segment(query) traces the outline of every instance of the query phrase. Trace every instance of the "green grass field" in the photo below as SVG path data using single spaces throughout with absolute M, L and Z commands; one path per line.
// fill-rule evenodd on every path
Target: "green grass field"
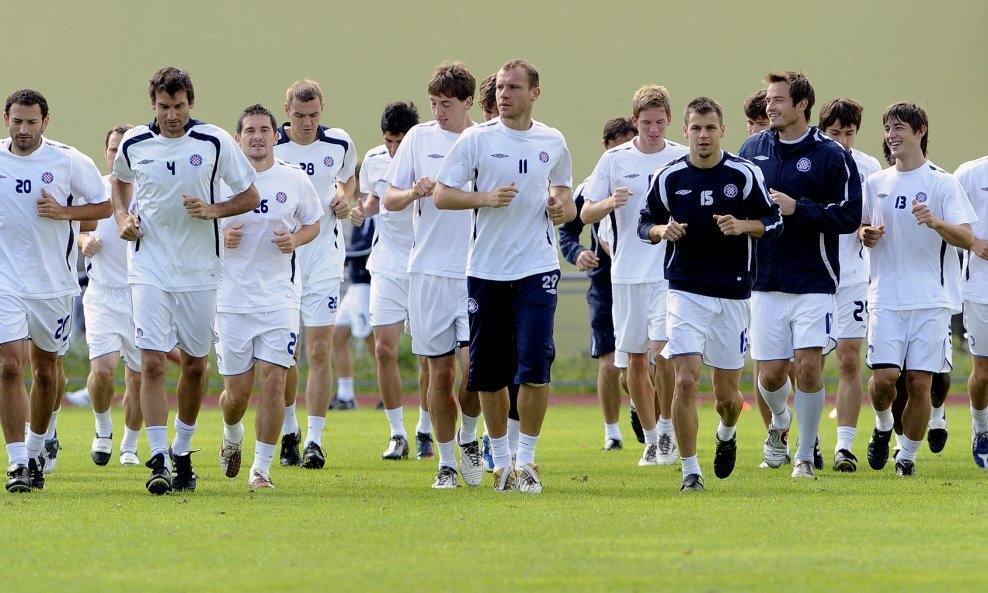
M 322 471 L 274 468 L 275 491 L 248 493 L 245 474 L 253 452 L 249 427 L 243 474 L 232 481 L 220 475 L 217 458 L 222 423 L 216 410 L 203 411 L 194 444 L 204 449 L 195 458 L 200 484 L 196 493 L 155 498 L 144 491 L 145 468 L 95 467 L 88 458 L 93 415 L 84 409 L 67 409 L 58 417 L 63 453 L 43 492 L 0 497 L 0 549 L 19 576 L 0 579 L 0 590 L 85 591 L 735 591 L 982 591 L 988 585 L 980 542 L 985 530 L 984 475 L 970 460 L 967 410 L 950 408 L 951 436 L 943 455 L 921 451 L 916 480 L 898 479 L 889 465 L 880 473 L 866 467 L 864 451 L 872 419 L 864 412 L 855 448 L 864 466 L 854 475 L 837 474 L 827 468 L 816 482 L 794 482 L 785 470 L 758 470 L 763 432 L 755 412 L 744 413 L 739 424 L 739 466 L 726 482 L 712 476 L 714 411 L 702 408 L 700 454 L 708 491 L 681 495 L 678 467 L 638 468 L 640 450 L 623 418 L 627 449 L 613 453 L 601 452 L 602 430 L 597 408 L 562 405 L 551 409 L 538 450 L 546 489 L 542 496 L 493 493 L 489 475 L 480 487 L 439 492 L 429 489 L 436 467 L 433 461 L 384 462 L 378 457 L 388 438 L 384 415 L 368 409 L 330 415 L 327 431 L 328 466 Z M 834 421 L 824 418 L 822 432 L 827 458 L 834 439 Z M 139 454 L 147 456 L 143 436 Z

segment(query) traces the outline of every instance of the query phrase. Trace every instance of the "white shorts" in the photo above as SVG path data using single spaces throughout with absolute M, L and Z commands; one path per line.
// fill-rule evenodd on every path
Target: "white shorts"
M 353 337 L 359 339 L 365 338 L 371 334 L 372 329 L 370 323 L 370 284 L 351 284 L 347 288 L 342 299 L 337 313 L 336 326 L 341 327 L 349 327 Z
M 218 371 L 222 376 L 230 376 L 239 375 L 251 369 L 257 361 L 262 361 L 290 369 L 295 362 L 294 357 L 299 338 L 299 315 L 296 309 L 282 309 L 260 313 L 239 313 L 219 312 L 216 317 L 219 336 L 216 346 Z
M 337 313 L 340 303 L 340 283 L 338 278 L 326 284 L 317 285 L 310 288 L 303 287 L 301 301 L 301 314 L 302 324 L 306 327 L 323 327 L 336 325 Z
M 140 372 L 141 366 L 140 351 L 135 343 L 135 328 L 130 288 L 104 288 L 91 281 L 82 299 L 86 324 L 86 337 L 90 360 L 112 353 L 120 353 L 127 367 L 136 372 Z
M 837 340 L 846 339 L 862 339 L 866 337 L 868 320 L 867 299 L 868 282 L 862 282 L 844 286 L 839 286 L 836 293 L 837 330 L 834 336 Z
M 980 357 L 988 356 L 988 304 L 978 303 L 966 300 L 963 303 L 963 319 L 969 350 L 972 355 Z
M 380 273 L 373 273 L 370 286 L 370 322 L 373 327 L 388 326 L 398 323 L 405 323 L 408 319 L 408 302 L 409 280 Z
M 70 344 L 74 297 L 66 296 L 47 299 L 30 299 L 11 294 L 0 294 L 0 344 L 29 339 L 40 349 L 47 352 L 56 352 L 60 355 L 67 354 Z
M 776 292 L 753 291 L 751 299 L 750 347 L 752 360 L 788 360 L 792 358 L 795 350 L 811 348 L 822 348 L 825 355 L 836 347 L 836 340 L 833 335 L 834 325 L 835 296 L 830 294 L 796 294 Z
M 632 353 L 645 353 L 651 348 L 652 342 L 666 342 L 668 338 L 666 332 L 666 298 L 668 283 L 664 281 L 638 284 L 612 284 L 613 299 L 612 312 L 617 350 Z
M 151 285 L 133 284 L 131 288 L 135 329 L 135 344 L 139 349 L 167 352 L 177 346 L 191 356 L 198 358 L 207 356 L 212 344 L 217 340 L 214 328 L 216 309 L 217 289 L 186 292 L 167 292 Z
M 467 307 L 467 278 L 450 278 L 421 273 L 411 273 L 409 281 L 409 326 L 412 339 L 412 351 L 415 355 L 436 357 L 452 354 L 458 345 L 469 342 L 469 321 Z
M 748 327 L 750 316 L 750 309 L 748 300 L 718 298 L 675 290 L 668 290 L 668 319 L 667 324 L 669 339 L 661 354 L 666 358 L 689 354 L 699 354 L 704 364 L 719 369 L 734 370 L 743 368 L 748 347 Z
M 949 309 L 943 307 L 902 311 L 875 309 L 870 312 L 867 359 L 869 367 L 893 366 L 914 371 L 925 371 L 933 373 L 947 372 L 951 369 L 950 319 L 951 315 Z
M 620 369 L 628 369 L 628 353 L 619 350 L 615 350 L 614 357 L 614 367 Z M 647 353 L 650 365 L 654 365 L 655 363 L 653 352 L 650 347 Z

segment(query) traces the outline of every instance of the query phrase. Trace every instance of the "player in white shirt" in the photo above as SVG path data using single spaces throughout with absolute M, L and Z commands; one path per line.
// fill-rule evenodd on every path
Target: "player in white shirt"
M 86 335 L 91 367 L 86 381 L 95 417 L 95 434 L 91 449 L 91 457 L 96 465 L 106 465 L 111 457 L 113 425 L 110 408 L 115 389 L 115 377 L 120 358 L 124 360 L 125 391 L 123 397 L 125 424 L 119 457 L 121 465 L 138 465 L 137 443 L 143 421 L 140 405 L 140 352 L 135 343 L 135 329 L 130 287 L 128 283 L 127 242 L 121 239 L 115 217 L 110 216 L 99 221 L 91 232 L 81 232 L 78 240 L 80 249 L 86 257 L 86 268 L 90 281 L 83 297 L 83 304 L 86 323 Z M 113 168 L 113 162 L 125 133 L 134 126 L 123 124 L 110 128 L 106 135 L 104 155 L 109 169 Z M 109 196 L 109 175 L 103 179 Z
M 388 445 L 381 455 L 383 460 L 400 460 L 409 456 L 408 434 L 404 426 L 402 399 L 403 387 L 398 362 L 398 347 L 401 333 L 408 319 L 408 261 L 413 239 L 412 210 L 391 211 L 382 202 L 387 189 L 386 173 L 405 135 L 420 119 L 413 103 L 395 102 L 385 107 L 381 122 L 384 144 L 369 163 L 372 167 L 361 181 L 364 196 L 351 216 L 351 223 L 361 224 L 366 216 L 378 215 L 377 229 L 367 267 L 371 274 L 370 319 L 375 340 L 375 356 L 379 389 L 390 432 Z M 427 361 L 420 357 L 418 382 L 420 397 L 419 416 L 416 428 L 416 459 L 433 458 L 432 424 L 427 402 L 428 382 Z
M 257 175 L 231 136 L 221 128 L 189 118 L 195 99 L 191 78 L 182 70 L 166 66 L 154 74 L 148 88 L 155 120 L 127 131 L 115 160 L 111 181 L 114 212 L 123 239 L 132 241 L 129 273 L 134 309 L 136 344 L 140 349 L 142 371 L 141 400 L 151 457 L 145 465 L 153 471 L 145 487 L 156 496 L 175 490 L 195 490 L 196 478 L 190 458 L 191 442 L 206 385 L 207 356 L 213 342 L 217 292 L 222 278 L 222 254 L 218 219 L 247 212 L 259 206 L 260 198 L 253 183 Z M 181 351 L 181 373 L 177 387 L 178 411 L 175 420 L 176 436 L 169 449 L 167 442 L 168 403 L 165 390 L 166 353 L 178 344 Z M 220 182 L 228 184 L 232 198 L 221 195 Z M 174 478 L 166 453 L 175 468 Z M 130 208 L 135 201 L 137 214 Z
M 961 164 L 954 174 L 960 183 L 976 213 L 978 220 L 972 225 L 975 238 L 970 250 L 965 253 L 962 293 L 964 312 L 964 321 L 969 349 L 973 359 L 972 370 L 968 382 L 973 427 L 972 452 L 975 464 L 982 469 L 988 471 L 988 348 L 988 257 L 988 156 Z
M 74 296 L 80 293 L 76 271 L 76 220 L 96 220 L 109 214 L 110 205 L 100 175 L 93 161 L 73 148 L 42 137 L 50 121 L 47 99 L 35 90 L 19 90 L 6 99 L 3 118 L 11 136 L 0 144 L 0 193 L 6 206 L 0 220 L 0 365 L 5 370 L 0 379 L 0 415 L 9 461 L 7 491 L 24 492 L 44 488 L 44 445 L 51 415 L 58 402 L 58 357 L 68 350 Z M 32 383 L 30 400 L 25 392 L 23 374 L 26 363 L 32 365 Z
M 671 361 L 655 355 L 656 373 L 650 378 L 649 365 L 649 350 L 656 354 L 666 345 L 666 297 L 669 285 L 663 274 L 666 243 L 648 244 L 637 239 L 638 219 L 655 171 L 667 163 L 688 153 L 688 148 L 665 138 L 666 129 L 671 120 L 670 99 L 665 87 L 645 84 L 634 93 L 632 122 L 638 127 L 638 135 L 629 142 L 607 151 L 600 159 L 584 191 L 585 204 L 581 212 L 582 219 L 587 225 L 609 217 L 611 224 L 613 315 L 617 350 L 628 354 L 627 383 L 645 434 L 645 447 L 638 465 L 645 466 L 674 464 L 678 456 L 672 420 L 672 401 L 674 373 Z M 654 395 L 657 391 L 660 409 L 655 410 Z
M 298 377 L 297 366 L 289 370 L 285 396 L 286 411 L 282 435 L 281 464 L 287 466 L 300 465 L 305 468 L 320 469 L 326 464 L 321 440 L 333 388 L 332 365 L 332 336 L 339 304 L 345 252 L 341 221 L 348 216 L 350 197 L 356 189 L 355 167 L 357 156 L 353 142 L 344 130 L 320 125 L 324 107 L 322 91 L 316 82 L 307 79 L 295 82 L 286 91 L 285 111 L 290 121 L 279 128 L 280 138 L 273 152 L 277 158 L 296 165 L 308 174 L 318 193 L 323 210 L 319 237 L 299 249 L 297 255 L 302 277 L 302 296 L 301 313 L 308 369 L 306 388 L 307 429 L 304 441 L 296 418 L 295 407 Z M 301 459 L 299 455 L 300 441 L 305 443 Z
M 256 374 L 260 383 L 260 400 L 255 420 L 256 440 L 253 465 L 248 475 L 248 487 L 252 490 L 274 487 L 270 475 L 284 413 L 283 398 L 288 369 L 295 364 L 294 354 L 298 344 L 301 275 L 296 258 L 296 248 L 310 242 L 319 234 L 319 220 L 323 213 L 317 193 L 307 174 L 298 167 L 275 158 L 273 148 L 278 137 L 277 124 L 273 114 L 260 104 L 246 107 L 238 119 L 236 140 L 257 173 L 256 187 L 262 199 L 257 209 L 223 220 L 225 259 L 223 283 L 217 299 L 217 365 L 226 385 L 220 400 L 224 421 L 224 435 L 220 453 L 220 466 L 228 478 L 236 477 L 240 470 L 244 433 L 243 418 L 251 399 Z
M 870 249 L 868 363 L 873 372 L 868 388 L 876 414 L 876 426 L 867 450 L 869 465 L 879 470 L 887 463 L 893 423 L 891 405 L 895 397 L 895 381 L 906 368 L 909 400 L 901 416 L 904 431 L 895 465 L 898 476 L 915 476 L 915 459 L 930 418 L 930 392 L 933 373 L 949 371 L 951 347 L 949 329 L 951 300 L 945 287 L 942 255 L 947 244 L 966 249 L 974 242 L 970 224 L 977 220 L 958 181 L 927 159 L 928 121 L 925 111 L 913 102 L 894 103 L 883 114 L 885 141 L 896 164 L 866 179 L 861 235 L 864 245 Z
M 538 71 L 526 60 L 511 60 L 497 74 L 497 100 L 500 118 L 466 129 L 446 157 L 438 175 L 434 201 L 440 209 L 473 209 L 473 226 L 467 268 L 470 322 L 470 365 L 468 389 L 479 392 L 492 447 L 495 491 L 515 489 L 535 495 L 542 492 L 540 473 L 535 461 L 535 449 L 547 408 L 551 365 L 555 351 L 552 335 L 559 276 L 558 254 L 554 226 L 572 219 L 576 212 L 572 197 L 572 163 L 562 133 L 532 119 L 532 109 L 541 92 Z M 513 381 L 521 385 L 518 403 L 521 429 L 516 463 L 513 469 L 507 434 L 509 400 L 507 386 Z M 458 190 L 471 180 L 475 191 Z
M 852 472 L 856 470 L 858 460 L 852 451 L 863 395 L 860 373 L 860 353 L 863 340 L 867 334 L 867 298 L 868 274 L 864 248 L 857 232 L 839 235 L 840 280 L 836 294 L 836 332 L 837 344 L 836 351 L 839 367 L 839 381 L 836 395 L 837 433 L 833 469 L 837 471 Z M 861 183 L 871 175 L 882 170 L 878 160 L 854 148 L 862 117 L 863 107 L 852 99 L 838 98 L 822 104 L 818 128 L 850 151 L 856 163 Z
M 413 210 L 414 239 L 409 259 L 409 321 L 413 354 L 426 357 L 429 377 L 428 400 L 439 451 L 439 469 L 432 488 L 456 488 L 460 474 L 468 486 L 478 486 L 484 473 L 477 429 L 481 409 L 476 391 L 460 391 L 459 406 L 462 411 L 462 428 L 456 431 L 457 403 L 454 397 L 458 346 L 464 376 L 461 387 L 467 382 L 469 328 L 467 309 L 466 263 L 470 240 L 471 216 L 467 210 L 438 210 L 432 198 L 436 178 L 445 157 L 464 130 L 474 125 L 469 114 L 476 88 L 476 80 L 463 63 L 442 63 L 434 72 L 427 88 L 435 120 L 415 126 L 405 136 L 387 173 L 388 189 L 384 198 L 384 205 L 391 211 Z M 460 447 L 460 464 L 458 468 L 454 450 Z M 461 189 L 472 189 L 468 182 Z

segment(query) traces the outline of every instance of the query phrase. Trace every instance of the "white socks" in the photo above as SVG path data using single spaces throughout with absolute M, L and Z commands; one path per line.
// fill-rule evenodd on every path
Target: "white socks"
M 252 471 L 258 471 L 266 475 L 270 475 L 270 469 L 274 456 L 276 445 L 263 443 L 264 442 L 257 441 L 255 446 L 254 459 L 252 466 Z
M 145 431 L 149 442 L 150 456 L 152 457 L 160 453 L 165 454 L 166 467 L 170 465 L 167 453 L 167 426 L 146 426 Z
M 432 427 L 431 416 L 429 412 L 420 408 L 419 409 L 419 418 L 416 427 L 416 433 L 428 434 L 432 434 Z
M 619 427 L 619 423 L 609 424 L 605 423 L 605 439 L 612 439 L 620 441 L 623 440 L 621 432 Z
M 520 433 L 519 438 L 519 443 L 517 455 L 517 465 L 534 464 L 535 460 L 535 449 L 539 436 L 533 436 Z
M 13 442 L 6 445 L 6 449 L 8 457 L 8 465 L 28 465 L 28 458 L 24 442 Z
M 511 453 L 508 436 L 498 438 L 490 437 L 492 455 L 495 469 L 504 468 L 510 468 L 512 464 L 511 459 Z
M 184 455 L 190 451 L 191 447 L 191 438 L 195 433 L 198 424 L 188 425 L 181 421 L 176 414 L 174 425 L 176 431 L 176 435 L 172 443 L 172 453 L 177 456 Z
M 293 404 L 285 407 L 285 412 L 282 429 L 282 433 L 283 435 L 300 433 L 300 428 L 297 420 L 296 411 L 296 404 Z
M 643 430 L 645 438 L 646 445 L 654 445 L 658 443 L 658 439 L 659 431 L 657 425 L 656 428 Z
M 887 432 L 892 430 L 894 426 L 894 419 L 891 406 L 884 411 L 875 410 L 876 416 L 876 428 L 882 432 Z
M 25 446 L 28 459 L 36 459 L 41 453 L 43 449 L 46 436 L 44 433 L 39 434 L 27 429 L 25 432 Z
M 459 444 L 465 444 L 477 441 L 477 428 L 479 417 L 471 417 L 464 413 L 461 413 L 461 427 L 459 433 Z
M 682 464 L 682 473 L 684 477 L 693 474 L 702 475 L 698 461 L 698 457 L 695 455 L 687 458 L 681 458 Z
M 898 439 L 901 448 L 897 457 L 897 460 L 906 460 L 915 462 L 921 442 L 910 439 L 904 435 L 900 435 Z
M 111 438 L 113 430 L 113 425 L 110 410 L 108 409 L 104 412 L 94 412 L 95 420 L 95 431 L 97 436 L 105 438 Z
M 779 429 L 787 429 L 791 423 L 791 414 L 789 414 L 787 405 L 789 393 L 793 390 L 790 381 L 787 379 L 784 385 L 777 390 L 771 391 L 764 387 L 760 378 L 758 379 L 758 388 L 761 395 L 773 414 L 772 427 Z
M 137 451 L 138 441 L 140 430 L 133 430 L 125 426 L 124 436 L 119 449 L 123 452 L 129 452 L 136 453 Z
M 509 441 L 510 450 L 513 455 L 517 454 L 519 446 L 520 430 L 520 421 L 509 418 L 507 422 L 508 432 L 507 436 Z
M 451 440 L 448 442 L 440 442 L 436 444 L 439 452 L 439 466 L 441 467 L 445 466 L 457 469 L 457 464 L 455 456 L 455 451 L 456 445 L 455 440 Z
M 354 381 L 353 377 L 339 377 L 338 382 L 337 399 L 340 401 L 352 401 L 354 398 Z
M 61 409 L 61 405 L 58 408 L 54 410 L 52 414 L 48 425 L 47 432 L 45 439 L 47 440 L 51 440 L 55 438 L 56 429 L 57 425 L 57 417 Z
M 974 429 L 978 433 L 988 432 L 988 408 L 977 410 L 971 404 L 971 411 Z
M 717 438 L 722 442 L 726 442 L 731 440 L 735 437 L 736 431 L 736 426 L 729 427 L 724 425 L 722 420 L 718 422 L 717 433 Z
M 315 416 L 309 415 L 307 421 L 307 430 L 305 440 L 306 445 L 311 442 L 321 447 L 321 439 L 326 420 L 325 416 Z
M 799 431 L 799 446 L 796 453 L 796 460 L 813 462 L 815 445 L 819 432 L 819 426 L 825 403 L 825 389 L 823 388 L 815 392 L 805 392 L 797 388 L 794 403 L 797 424 Z
M 844 450 L 851 451 L 856 434 L 856 427 L 846 426 L 837 426 L 837 443 L 835 447 L 835 453 L 842 449 Z
M 404 436 L 407 440 L 407 433 L 403 424 L 403 406 L 392 409 L 386 409 L 385 411 L 391 430 L 391 436 Z
M 244 436 L 244 427 L 242 422 L 232 425 L 226 424 L 224 421 L 224 437 L 225 441 L 237 444 L 242 443 Z

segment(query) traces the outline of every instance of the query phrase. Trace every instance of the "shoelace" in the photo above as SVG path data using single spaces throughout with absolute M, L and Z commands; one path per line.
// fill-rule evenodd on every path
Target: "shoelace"
M 658 443 L 659 450 L 663 455 L 667 455 L 671 453 L 672 444 L 672 440 L 669 434 L 661 434 L 659 440 L 659 445 Z
M 482 455 L 476 441 L 463 446 L 462 451 L 463 455 L 467 457 L 471 465 L 478 466 L 482 464 Z

